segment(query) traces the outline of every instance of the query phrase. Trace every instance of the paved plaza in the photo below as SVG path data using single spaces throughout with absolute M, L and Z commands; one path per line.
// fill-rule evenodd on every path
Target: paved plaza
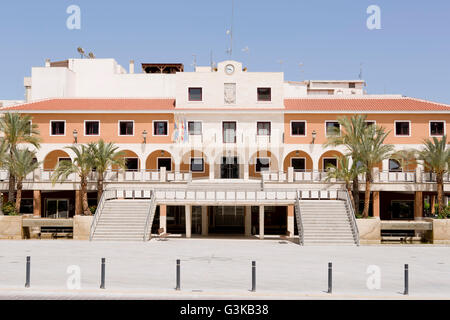
M 0 241 L 0 299 L 222 299 L 405 299 L 450 299 L 450 247 L 430 245 L 390 245 L 347 247 L 302 247 L 294 243 L 278 240 L 200 239 L 170 239 L 164 242 L 154 239 L 149 242 L 97 242 L 61 240 Z M 370 275 L 367 270 L 370 265 L 378 266 L 380 271 L 380 289 L 368 289 L 367 282 Z M 68 266 L 78 266 L 81 273 L 81 289 L 68 289 L 67 281 L 73 278 L 73 270 L 68 274 Z M 405 263 L 409 264 L 410 274 L 409 280 L 410 296 L 402 296 L 404 285 L 403 268 Z M 99 289 L 101 257 L 106 257 L 106 290 Z M 327 262 L 333 262 L 333 295 L 327 294 Z M 24 289 L 26 256 L 31 256 L 31 288 Z M 257 261 L 257 292 L 251 292 L 251 260 Z M 181 291 L 175 291 L 176 277 L 176 259 L 181 259 Z

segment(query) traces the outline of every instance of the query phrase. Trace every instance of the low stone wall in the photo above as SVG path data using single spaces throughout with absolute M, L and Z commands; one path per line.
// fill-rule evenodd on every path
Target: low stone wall
M 0 216 L 0 239 L 17 240 L 21 240 L 23 237 L 22 216 Z
M 356 219 L 357 224 L 360 238 L 360 244 L 381 244 L 381 223 L 379 218 L 369 218 L 367 219 Z
M 434 244 L 450 244 L 450 219 L 432 219 L 433 226 L 432 235 L 432 240 Z
M 89 240 L 90 230 L 93 219 L 93 216 L 84 216 L 78 215 L 73 217 L 73 239 L 76 240 Z

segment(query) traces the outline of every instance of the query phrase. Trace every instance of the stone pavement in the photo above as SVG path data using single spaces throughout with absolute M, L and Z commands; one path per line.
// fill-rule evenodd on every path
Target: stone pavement
M 96 242 L 65 240 L 15 241 L 0 241 L 0 299 L 305 299 L 450 299 L 450 247 L 430 245 L 391 245 L 348 247 L 301 247 L 294 243 L 277 240 L 262 241 L 229 239 L 171 239 L 167 241 L 153 240 L 149 242 Z M 368 277 L 367 269 L 371 264 L 379 267 L 381 288 L 370 290 L 367 285 Z M 68 289 L 67 281 L 73 278 L 73 273 L 67 273 L 68 266 L 78 266 L 81 273 L 81 289 Z M 403 296 L 403 268 L 405 263 L 409 263 L 410 275 L 410 296 Z M 327 262 L 333 262 L 333 295 L 326 294 L 327 284 Z M 25 290 L 25 261 L 27 255 L 31 256 L 31 288 Z M 100 264 L 102 256 L 106 258 L 106 290 L 100 290 Z M 175 291 L 175 259 L 181 259 L 181 291 Z M 257 292 L 251 293 L 251 260 L 257 261 Z

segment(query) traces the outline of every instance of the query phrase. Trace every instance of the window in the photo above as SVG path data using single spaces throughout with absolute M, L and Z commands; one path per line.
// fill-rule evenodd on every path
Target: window
M 271 88 L 258 88 L 257 91 L 257 100 L 260 101 L 271 101 Z
M 340 135 L 340 126 L 339 122 L 333 121 L 326 121 L 326 134 L 327 136 Z
M 137 171 L 138 169 L 138 158 L 125 158 L 125 161 L 126 171 Z
M 299 172 L 305 172 L 306 168 L 306 163 L 305 158 L 291 158 L 291 166 L 293 167 L 294 171 Z
M 256 158 L 256 172 L 267 171 L 269 170 L 270 166 L 270 158 Z
M 63 136 L 65 135 L 65 121 L 51 121 L 51 135 L 54 136 L 60 135 Z
M 395 121 L 395 135 L 398 136 L 410 136 L 410 122 L 408 121 Z
M 170 158 L 158 158 L 157 161 L 157 166 L 159 171 L 162 167 L 165 167 L 167 172 L 173 170 L 171 169 L 172 163 L 172 159 Z
M 266 136 L 270 136 L 271 134 L 271 122 L 257 122 L 257 135 Z
M 202 122 L 193 121 L 189 121 L 188 124 L 188 129 L 189 135 L 202 135 Z
M 356 83 L 352 82 L 350 83 L 349 84 L 349 88 L 356 88 Z
M 124 136 L 129 136 L 127 135 L 133 136 L 134 134 L 134 121 L 119 121 L 119 135 Z
M 223 122 L 223 142 L 226 143 L 236 143 L 236 122 Z
M 306 136 L 306 122 L 304 121 L 292 121 L 291 124 L 291 135 L 294 136 Z
M 441 136 L 445 135 L 445 121 L 430 121 L 430 135 L 433 136 Z
M 190 88 L 188 89 L 189 97 L 189 101 L 202 101 L 202 88 Z
M 27 199 L 22 198 L 21 200 L 20 207 L 20 213 L 23 214 L 33 214 L 33 199 L 31 198 L 25 198 Z
M 389 162 L 389 172 L 402 172 L 402 168 L 400 162 L 398 160 L 394 159 L 390 159 Z
M 204 159 L 202 158 L 191 158 L 190 163 L 190 168 L 191 172 L 204 172 Z
M 31 119 L 28 123 L 28 124 L 25 130 L 25 134 L 31 136 L 32 132 L 32 123 Z
M 167 136 L 168 134 L 168 122 L 166 121 L 154 121 L 153 124 L 154 129 L 153 134 L 156 136 Z
M 91 135 L 98 136 L 100 132 L 99 133 L 100 123 L 99 121 L 85 121 L 85 135 L 87 136 Z
M 324 158 L 323 161 L 323 167 L 326 172 L 330 167 L 337 167 L 337 159 L 335 158 Z
M 58 163 L 63 162 L 61 161 L 66 161 L 71 162 L 71 158 L 66 158 L 60 157 L 62 158 L 58 158 Z
M 367 127 L 371 126 L 375 126 L 376 124 L 376 122 L 371 120 L 366 120 L 368 121 L 365 121 Z

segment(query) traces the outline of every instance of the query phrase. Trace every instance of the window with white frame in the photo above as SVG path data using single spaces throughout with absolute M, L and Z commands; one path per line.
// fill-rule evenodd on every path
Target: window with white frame
M 204 159 L 202 158 L 191 158 L 190 163 L 190 171 L 193 172 L 204 172 Z
M 262 136 L 270 136 L 271 134 L 271 122 L 257 122 L 257 135 Z
M 153 135 L 158 136 L 167 136 L 168 134 L 168 122 L 166 121 L 154 121 L 153 124 Z
M 329 136 L 339 136 L 340 134 L 340 126 L 339 122 L 335 121 L 326 121 L 326 135 Z
M 54 136 L 59 136 L 57 135 L 64 136 L 65 134 L 65 125 L 66 125 L 65 121 L 51 120 L 51 135 Z
M 430 121 L 430 136 L 441 136 L 445 135 L 445 121 Z
M 202 101 L 202 88 L 198 87 L 199 88 L 189 88 L 188 91 L 188 96 L 189 101 Z
M 270 168 L 270 158 L 256 158 L 256 162 L 255 171 L 258 172 L 268 171 Z
M 202 122 L 198 121 L 189 121 L 188 124 L 188 129 L 189 135 L 202 135 Z
M 88 136 L 92 135 L 93 136 L 98 136 L 100 133 L 100 123 L 99 121 L 87 120 L 85 122 L 85 135 Z
M 306 121 L 292 121 L 291 124 L 291 136 L 305 136 L 306 134 Z
M 411 133 L 410 126 L 410 122 L 408 121 L 395 121 L 395 135 L 398 136 L 410 136 L 410 131 Z
M 119 135 L 124 136 L 133 136 L 134 134 L 134 121 L 119 121 Z

